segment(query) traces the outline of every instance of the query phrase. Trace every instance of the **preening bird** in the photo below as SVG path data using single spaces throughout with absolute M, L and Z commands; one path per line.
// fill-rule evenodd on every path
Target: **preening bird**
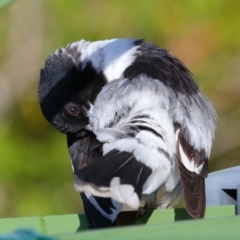
M 142 202 L 149 208 L 165 208 L 175 206 L 183 195 L 187 211 L 194 218 L 200 218 L 204 217 L 206 201 L 204 180 L 208 173 L 208 161 L 214 136 L 216 114 L 209 100 L 201 93 L 190 72 L 185 65 L 168 51 L 153 44 L 147 43 L 142 40 L 128 39 L 112 39 L 101 41 L 91 42 L 83 40 L 69 44 L 64 48 L 60 48 L 50 55 L 42 68 L 38 90 L 40 105 L 44 116 L 56 129 L 66 134 L 74 173 L 76 178 L 75 189 L 80 192 L 83 200 L 85 212 L 91 227 L 97 227 L 108 226 L 116 224 L 116 219 L 124 204 L 135 209 L 139 208 Z

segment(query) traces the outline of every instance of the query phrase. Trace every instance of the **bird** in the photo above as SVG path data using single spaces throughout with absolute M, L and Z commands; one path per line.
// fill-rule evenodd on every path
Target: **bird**
M 149 43 L 142 39 L 122 38 L 93 41 L 81 40 L 70 43 L 64 48 L 60 48 L 50 54 L 40 72 L 40 79 L 38 87 L 38 94 L 40 106 L 44 117 L 59 131 L 66 134 L 69 153 L 75 178 L 74 187 L 76 191 L 80 192 L 90 228 L 96 228 L 114 226 L 118 225 L 117 218 L 124 205 L 134 209 L 142 207 L 146 209 L 163 209 L 176 206 L 179 201 L 183 196 L 187 212 L 194 218 L 204 218 L 206 205 L 205 186 L 205 179 L 208 174 L 208 162 L 210 155 L 216 126 L 217 114 L 212 104 L 199 88 L 190 71 L 182 62 L 169 51 L 153 43 Z

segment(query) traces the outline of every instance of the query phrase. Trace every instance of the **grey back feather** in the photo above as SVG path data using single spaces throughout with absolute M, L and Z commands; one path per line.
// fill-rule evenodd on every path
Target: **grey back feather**
M 106 85 L 99 94 L 94 105 L 93 113 L 95 132 L 110 126 L 119 126 L 123 120 L 126 126 L 128 120 L 130 120 L 128 116 L 136 115 L 140 113 L 142 114 L 147 111 L 161 108 L 167 111 L 173 122 L 181 125 L 182 131 L 185 138 L 196 150 L 205 150 L 207 159 L 209 156 L 214 136 L 216 114 L 211 104 L 201 92 L 199 91 L 195 94 L 188 96 L 175 92 L 170 88 L 166 86 L 161 82 L 148 77 L 143 74 L 131 80 L 125 79 L 119 79 L 111 82 Z

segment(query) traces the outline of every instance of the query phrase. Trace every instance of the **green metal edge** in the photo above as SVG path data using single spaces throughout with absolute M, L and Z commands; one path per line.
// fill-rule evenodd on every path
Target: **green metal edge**
M 122 227 L 112 229 L 93 231 L 85 231 L 72 235 L 67 235 L 58 237 L 59 240 L 78 240 L 82 239 L 86 240 L 95 239 L 102 240 L 100 239 L 108 240 L 106 239 L 122 240 L 124 237 L 124 240 L 133 239 L 144 240 L 149 239 L 153 240 L 166 239 L 182 239 L 186 240 L 191 239 L 205 239 L 203 240 L 212 239 L 240 239 L 240 233 L 239 229 L 240 223 L 240 217 L 235 216 L 233 217 L 229 217 L 216 219 L 185 221 L 178 222 L 173 224 L 169 223 L 148 225 L 144 226 Z
M 148 217 L 147 224 L 151 224 L 171 222 L 175 222 L 185 220 L 191 220 L 192 218 L 187 212 L 185 208 L 177 208 L 173 209 L 159 210 L 154 210 L 151 215 L 152 216 L 146 216 L 147 219 Z M 224 206 L 214 206 L 208 207 L 206 208 L 205 219 L 223 217 L 232 216 L 236 215 L 236 206 L 234 205 L 228 205 Z M 140 219 L 136 221 L 136 224 L 142 224 L 146 223 L 146 219 L 145 221 L 144 216 Z
M 69 215 L 45 216 L 35 217 L 13 218 L 0 219 L 0 234 L 4 233 L 8 233 L 13 231 L 17 229 L 26 228 L 32 229 L 37 231 L 43 234 L 52 236 L 56 235 L 60 236 L 61 235 L 76 233 L 78 231 L 82 231 L 87 229 L 87 222 L 84 214 L 73 214 Z M 163 211 L 159 210 L 155 210 L 142 216 L 142 217 L 135 222 L 136 225 L 142 224 L 147 225 L 154 225 L 161 226 L 166 223 L 176 225 L 172 223 L 179 221 L 192 219 L 187 213 L 185 209 L 181 208 L 177 208 L 175 209 L 167 209 Z M 236 211 L 234 205 L 229 205 L 227 206 L 221 206 L 207 207 L 204 221 L 207 221 L 207 219 L 223 217 L 231 217 L 235 216 Z M 190 223 L 196 221 L 188 221 L 190 225 Z
M 43 234 L 47 235 L 51 235 L 71 233 L 75 233 L 76 231 L 83 230 L 87 229 L 87 224 L 85 216 L 83 214 L 77 215 L 79 214 L 73 214 L 69 215 L 49 216 L 36 217 L 16 218 L 0 219 L 0 233 L 8 233 L 13 231 L 17 229 L 30 229 L 35 230 Z

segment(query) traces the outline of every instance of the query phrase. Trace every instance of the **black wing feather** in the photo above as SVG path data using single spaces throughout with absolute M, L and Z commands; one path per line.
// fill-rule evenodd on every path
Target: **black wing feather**
M 189 171 L 184 165 L 181 160 L 181 157 L 177 148 L 178 163 L 178 167 L 183 191 L 183 195 L 185 203 L 186 208 L 189 214 L 194 218 L 203 218 L 205 214 L 206 203 L 205 186 L 205 177 L 207 177 L 208 171 L 208 159 L 206 159 L 204 151 L 198 151 L 193 148 L 190 144 L 188 144 L 182 135 L 180 132 L 179 136 L 179 140 L 188 159 L 194 159 L 195 163 L 198 165 L 204 164 L 201 173 L 199 174 Z
M 67 136 L 67 141 L 73 167 L 75 173 L 81 169 L 87 166 L 91 163 L 95 161 L 102 156 L 102 144 L 98 141 L 93 133 L 85 131 L 82 131 L 79 135 L 69 134 Z M 104 228 L 118 225 L 116 220 L 112 222 L 111 220 L 103 216 L 89 200 L 85 193 L 80 193 L 84 209 L 85 214 L 87 219 L 89 229 Z M 96 201 L 103 211 L 109 214 L 111 214 L 114 207 L 110 198 L 94 197 L 92 196 Z
M 115 177 L 120 177 L 120 184 L 129 184 L 133 186 L 135 191 L 140 199 L 141 199 L 142 192 L 143 186 L 146 180 L 152 172 L 152 170 L 144 164 L 136 160 L 136 158 L 130 153 L 124 151 L 122 152 L 114 149 L 96 161 L 84 168 L 79 170 L 76 175 L 78 179 L 84 182 L 93 184 L 98 187 L 110 187 L 111 180 Z
M 117 226 L 117 220 L 113 221 L 113 222 L 109 219 L 103 216 L 89 200 L 86 195 L 85 193 L 80 193 L 81 196 L 84 208 L 86 219 L 87 217 L 88 227 L 90 229 L 105 228 L 110 227 Z M 114 207 L 110 198 L 94 197 L 97 202 L 102 209 L 106 212 L 110 214 L 112 213 L 111 209 L 114 208 Z
M 82 131 L 81 133 L 77 135 L 73 134 L 68 134 L 67 137 L 67 141 L 69 152 L 75 173 L 82 168 L 88 165 L 102 156 L 102 144 L 97 140 L 95 135 L 93 133 L 86 131 Z

